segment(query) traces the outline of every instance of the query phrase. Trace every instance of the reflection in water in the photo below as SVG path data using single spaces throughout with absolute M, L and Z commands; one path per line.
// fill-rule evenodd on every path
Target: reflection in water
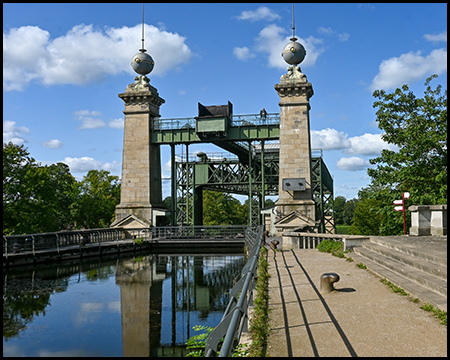
M 193 333 L 192 326 L 197 325 L 217 326 L 228 303 L 228 293 L 239 274 L 245 261 L 243 255 L 208 255 L 190 256 L 149 254 L 144 256 L 114 259 L 109 261 L 100 261 L 44 266 L 28 271 L 16 269 L 4 273 L 3 290 L 3 356 L 182 356 L 186 354 L 184 344 Z

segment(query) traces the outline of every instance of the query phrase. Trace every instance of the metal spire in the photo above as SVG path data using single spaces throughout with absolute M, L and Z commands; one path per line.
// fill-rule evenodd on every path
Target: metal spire
M 139 51 L 143 52 L 147 52 L 146 51 L 144 43 L 144 4 L 143 2 L 142 15 L 142 40 L 141 38 L 142 43 L 142 47 Z
M 293 35 L 291 39 L 289 40 L 295 41 L 298 39 L 295 36 L 295 30 L 294 13 L 294 3 L 292 3 L 292 27 Z

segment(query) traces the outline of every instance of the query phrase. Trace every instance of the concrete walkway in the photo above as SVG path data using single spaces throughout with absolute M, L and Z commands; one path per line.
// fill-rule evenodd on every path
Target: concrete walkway
M 447 356 L 447 330 L 433 314 L 420 309 L 421 303 L 414 303 L 407 297 L 394 293 L 373 274 L 365 270 L 357 268 L 354 262 L 350 262 L 316 250 L 295 250 L 274 251 L 269 250 L 269 270 L 271 277 L 269 283 L 270 331 L 267 354 L 272 357 L 337 356 Z M 340 281 L 335 284 L 335 292 L 320 294 L 320 276 L 327 272 L 334 272 L 340 275 Z

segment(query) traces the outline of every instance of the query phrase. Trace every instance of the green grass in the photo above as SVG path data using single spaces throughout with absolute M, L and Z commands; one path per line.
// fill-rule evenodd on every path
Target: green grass
M 350 225 L 336 225 L 336 234 L 349 234 Z
M 432 305 L 428 303 L 425 305 L 421 306 L 421 310 L 422 309 L 426 311 L 434 313 L 435 316 L 440 320 L 441 320 L 440 324 L 445 325 L 447 328 L 447 312 L 443 311 L 444 310 L 437 309 Z
M 379 281 L 389 286 L 390 287 L 392 292 L 397 293 L 403 296 L 409 295 L 408 293 L 403 290 L 403 289 L 392 283 L 386 279 L 385 280 L 384 278 Z
M 269 321 L 269 313 L 268 302 L 269 298 L 268 291 L 268 284 L 270 276 L 268 270 L 269 264 L 266 259 L 267 255 L 267 249 L 263 246 L 260 251 L 256 284 L 255 283 L 256 296 L 254 300 L 254 314 L 250 321 L 250 331 L 252 335 L 252 342 L 248 350 L 248 357 L 263 357 L 266 355 L 267 339 L 269 334 L 270 328 L 268 325 Z

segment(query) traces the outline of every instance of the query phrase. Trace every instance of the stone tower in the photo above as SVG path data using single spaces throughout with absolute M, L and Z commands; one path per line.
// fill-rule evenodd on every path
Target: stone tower
M 118 94 L 125 104 L 124 135 L 122 169 L 121 194 L 120 204 L 116 208 L 115 220 L 110 227 L 148 227 L 156 222 L 156 213 L 165 213 L 161 211 L 162 203 L 161 162 L 159 145 L 151 143 L 152 119 L 160 117 L 160 106 L 166 101 L 159 96 L 157 89 L 150 85 L 150 81 L 147 76 L 154 68 L 153 58 L 147 53 L 144 47 L 144 14 L 143 12 L 142 33 L 142 48 L 132 58 L 131 67 L 139 75 L 135 77 L 135 83 L 129 84 L 124 93 Z
M 290 42 L 285 46 L 281 55 L 289 65 L 287 74 L 281 76 L 280 83 L 275 85 L 275 89 L 280 97 L 280 127 L 279 178 L 279 198 L 276 203 L 276 213 L 279 219 L 274 223 L 278 231 L 293 230 L 310 231 L 317 232 L 316 224 L 315 203 L 313 199 L 311 160 L 310 124 L 309 113 L 310 108 L 309 99 L 314 95 L 311 83 L 307 81 L 306 75 L 302 73 L 298 65 L 303 61 L 306 55 L 306 50 L 300 43 L 296 42 L 294 20 L 293 18 L 293 35 Z
M 305 74 L 301 73 L 300 67 L 294 65 L 288 68 L 288 73 L 281 76 L 280 83 L 274 86 L 280 98 L 280 143 L 279 166 L 279 198 L 276 204 L 276 209 L 279 219 L 275 226 L 282 231 L 290 228 L 315 227 L 315 204 L 312 194 L 311 153 L 309 112 L 310 108 L 309 100 L 313 94 L 312 84 L 307 81 Z
M 157 90 L 149 84 L 149 79 L 144 75 L 135 76 L 135 83 L 128 85 L 124 93 L 118 94 L 125 104 L 125 116 L 123 150 L 121 193 L 120 203 L 116 208 L 116 218 L 111 226 L 124 226 L 124 219 L 129 218 L 129 222 L 139 222 L 143 225 L 135 224 L 133 226 L 146 227 L 154 220 L 153 210 L 162 206 L 161 167 L 160 149 L 159 145 L 151 144 L 152 119 L 160 116 L 159 108 L 165 101 L 158 94 Z M 130 215 L 134 215 L 132 220 Z

